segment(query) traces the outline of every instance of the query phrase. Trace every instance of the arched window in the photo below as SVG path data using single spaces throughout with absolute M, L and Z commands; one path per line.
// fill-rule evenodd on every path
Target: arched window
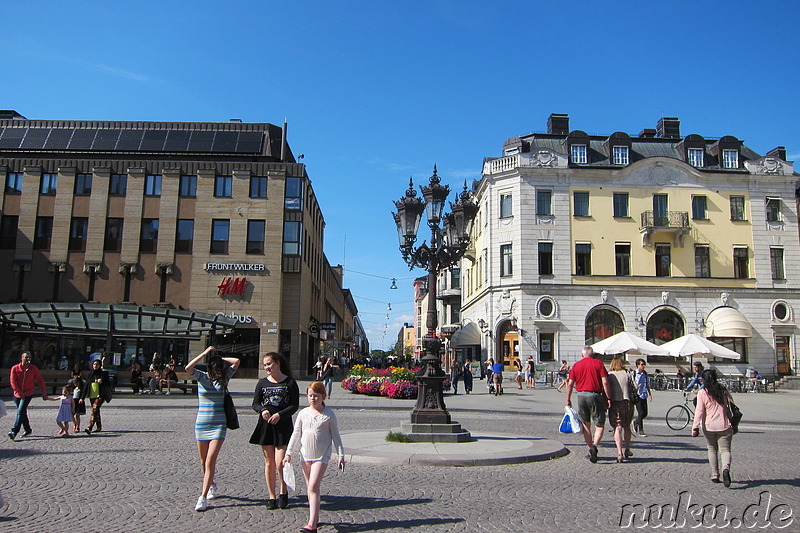
M 668 342 L 684 335 L 685 328 L 682 318 L 676 313 L 669 309 L 661 309 L 650 316 L 647 322 L 646 333 L 646 339 L 654 344 L 659 345 Z
M 624 331 L 624 327 L 622 318 L 619 312 L 613 308 L 606 306 L 593 309 L 587 316 L 585 323 L 585 344 L 590 345 L 618 333 Z

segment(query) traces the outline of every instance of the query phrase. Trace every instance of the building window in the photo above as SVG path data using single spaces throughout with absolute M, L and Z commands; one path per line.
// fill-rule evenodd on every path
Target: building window
M 742 221 L 746 220 L 745 215 L 745 200 L 744 196 L 730 196 L 730 211 L 731 221 Z
M 146 196 L 161 196 L 162 180 L 162 175 L 145 175 L 145 189 L 144 191 Z
M 106 222 L 104 245 L 104 251 L 113 252 L 120 252 L 121 248 L 123 231 L 123 226 L 124 218 L 108 218 Z
M 587 164 L 587 145 L 571 145 L 571 162 L 577 164 Z
M 49 250 L 51 246 L 51 242 L 53 222 L 53 217 L 37 217 L 35 224 L 34 239 L 33 248 L 36 250 Z
M 451 271 L 451 288 L 461 290 L 461 273 L 460 268 L 452 268 Z
M 772 278 L 774 280 L 785 280 L 784 261 L 784 249 L 779 247 L 770 247 L 770 255 Z
M 449 306 L 450 310 L 450 324 L 460 324 L 461 320 L 460 305 L 456 304 Z
M 140 252 L 156 252 L 157 246 L 159 223 L 159 219 L 152 219 L 146 218 L 142 220 L 140 239 Z
M 575 248 L 576 275 L 591 275 L 591 243 L 576 243 Z
M 109 194 L 116 196 L 125 196 L 127 187 L 127 174 L 112 174 L 110 178 L 109 189 Z
M 587 317 L 585 323 L 585 344 L 590 345 L 616 334 L 624 331 L 624 327 L 622 318 L 618 312 L 607 307 L 593 309 Z
M 667 244 L 656 244 L 655 256 L 656 264 L 656 276 L 661 277 L 670 277 L 671 257 L 671 247 Z
M 654 313 L 648 320 L 646 328 L 646 340 L 658 345 L 662 344 L 680 337 L 684 335 L 684 323 L 681 317 L 669 309 L 663 309 Z
M 552 191 L 546 190 L 538 190 L 537 193 L 537 204 L 536 202 L 537 211 L 536 211 L 538 215 L 552 215 Z
M 181 175 L 179 182 L 179 196 L 192 198 L 196 197 L 197 187 L 197 175 Z
M 739 153 L 737 150 L 723 149 L 723 168 L 730 169 L 739 169 L 739 164 L 738 157 Z
M 215 254 L 227 254 L 228 250 L 230 227 L 230 221 L 217 219 L 218 220 L 212 220 L 212 229 L 210 253 Z
M 6 194 L 21 194 L 22 190 L 23 178 L 23 173 L 12 172 L 7 174 L 5 190 Z
M 512 195 L 508 194 L 500 194 L 500 218 L 507 218 L 513 216 L 512 201 Z
M 214 197 L 232 197 L 232 176 L 217 176 L 215 180 Z
M 733 361 L 744 363 L 748 362 L 747 349 L 747 339 L 743 337 L 708 337 L 708 339 L 740 354 L 740 358 Z M 723 358 L 709 357 L 707 361 L 712 362 L 729 363 L 733 360 Z
M 3 215 L 0 219 L 0 249 L 16 249 L 18 222 L 19 217 L 15 215 Z
M 734 278 L 741 279 L 749 279 L 749 267 L 748 248 L 743 246 L 740 247 L 734 247 L 733 252 L 733 256 Z
M 88 218 L 84 217 L 73 217 L 71 222 L 70 235 L 68 246 L 68 251 L 76 251 L 80 252 L 85 251 L 88 226 Z
M 250 198 L 267 198 L 267 177 L 250 177 Z
M 264 254 L 265 230 L 265 220 L 248 220 L 247 233 L 246 254 Z
M 285 181 L 285 209 L 296 210 L 303 210 L 303 182 L 301 177 L 287 177 Z
M 56 193 L 58 178 L 58 173 L 45 173 L 41 175 L 40 194 L 47 195 L 55 195 Z
M 707 220 L 707 197 L 703 195 L 696 195 L 692 197 L 692 218 L 696 220 Z
M 631 245 L 628 243 L 615 243 L 615 258 L 616 276 L 631 276 Z
M 687 160 L 690 165 L 696 167 L 703 167 L 703 161 L 704 149 L 690 148 L 687 151 Z
M 625 218 L 629 217 L 629 193 L 613 193 L 613 216 L 616 218 Z
M 91 195 L 93 174 L 79 173 L 76 176 L 74 186 L 74 195 L 80 196 Z
M 538 242 L 539 275 L 544 276 L 553 276 L 553 242 Z
M 190 219 L 177 219 L 175 251 L 178 253 L 191 253 L 193 250 L 193 240 L 194 220 Z
M 766 203 L 766 220 L 770 222 L 779 222 L 781 219 L 780 198 L 767 198 Z
M 283 250 L 283 255 L 301 255 L 301 243 L 302 225 L 300 222 L 288 221 L 284 221 Z
M 547 318 L 552 317 L 555 311 L 555 304 L 553 300 L 549 298 L 541 298 L 537 305 L 537 309 L 540 316 Z
M 589 217 L 589 192 L 573 192 L 573 204 L 574 216 L 581 217 Z
M 629 165 L 629 148 L 626 146 L 613 146 L 613 164 L 618 165 Z
M 708 245 L 704 244 L 697 244 L 695 247 L 695 276 L 698 277 L 707 278 L 711 277 L 710 268 L 710 249 Z
M 512 244 L 505 244 L 500 246 L 500 276 L 505 277 L 513 275 L 513 263 Z

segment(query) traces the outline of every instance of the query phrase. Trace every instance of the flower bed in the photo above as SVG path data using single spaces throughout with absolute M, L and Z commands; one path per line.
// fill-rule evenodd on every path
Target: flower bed
M 395 399 L 416 399 L 418 394 L 418 386 L 416 382 L 415 373 L 419 368 L 409 369 L 398 367 L 391 367 L 387 369 L 374 369 L 356 365 L 351 370 L 348 376 L 341 381 L 342 388 L 353 393 L 374 396 L 384 396 Z M 449 379 L 445 379 L 443 383 L 443 390 L 450 391 L 451 383 Z

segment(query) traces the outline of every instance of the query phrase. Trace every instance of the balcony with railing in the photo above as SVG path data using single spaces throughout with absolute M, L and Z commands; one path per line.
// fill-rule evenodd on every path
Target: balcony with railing
M 689 220 L 689 213 L 684 211 L 676 211 L 656 212 L 649 210 L 641 213 L 641 221 L 640 232 L 642 235 L 642 246 L 648 246 L 652 245 L 652 238 L 655 233 L 672 233 L 675 247 L 682 247 L 685 236 L 689 233 L 690 229 Z

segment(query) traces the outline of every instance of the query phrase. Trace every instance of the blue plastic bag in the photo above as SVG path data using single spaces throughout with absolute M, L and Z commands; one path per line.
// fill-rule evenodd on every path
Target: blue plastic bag
M 575 410 L 568 406 L 565 406 L 565 414 L 561 422 L 559 429 L 559 433 L 570 434 L 580 433 L 582 430 L 580 420 Z

